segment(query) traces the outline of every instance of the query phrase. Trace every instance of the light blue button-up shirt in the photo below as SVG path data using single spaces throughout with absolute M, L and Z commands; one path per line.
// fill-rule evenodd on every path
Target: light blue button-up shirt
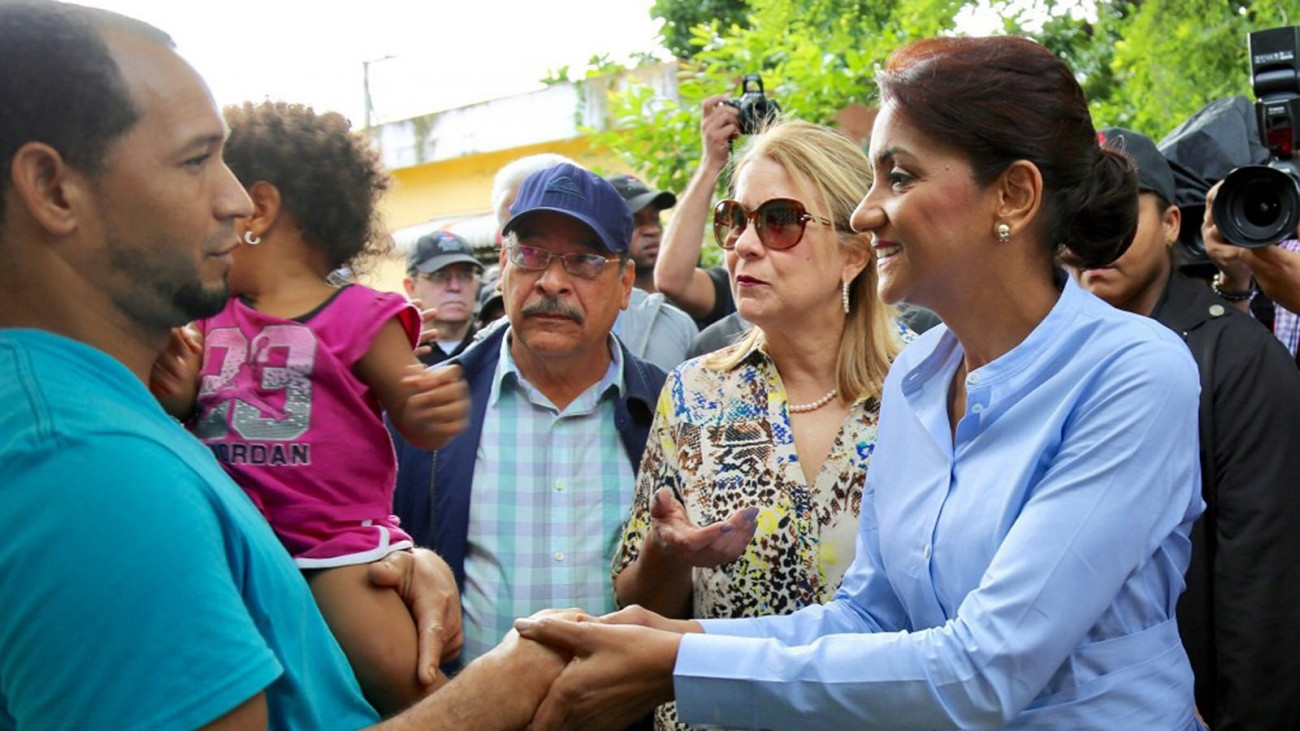
M 896 361 L 885 385 L 877 445 L 863 498 L 856 558 L 833 602 L 783 617 L 703 621 L 706 633 L 684 637 L 674 676 L 679 713 L 687 723 L 761 728 L 892 728 L 1195 729 L 1191 672 L 1172 618 L 1190 553 L 1189 531 L 1201 509 L 1197 437 L 1198 380 L 1196 367 L 1184 344 L 1158 322 L 1113 309 L 1069 280 L 1050 314 L 1016 348 L 966 376 L 967 409 L 953 436 L 947 409 L 948 388 L 963 353 L 959 341 L 943 326 L 927 332 Z

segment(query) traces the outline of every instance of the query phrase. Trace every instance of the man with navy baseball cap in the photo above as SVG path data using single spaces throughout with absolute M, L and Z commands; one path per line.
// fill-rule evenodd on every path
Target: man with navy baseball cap
M 560 164 L 532 174 L 522 184 L 503 229 L 500 281 L 508 325 L 492 330 L 455 360 L 463 365 L 471 393 L 470 427 L 435 454 L 406 447 L 400 451 L 395 511 L 419 544 L 436 548 L 452 567 L 462 589 L 465 641 L 462 657 L 470 660 L 492 648 L 511 629 L 514 619 L 551 606 L 571 606 L 599 615 L 616 609 L 607 571 L 634 493 L 636 475 L 665 373 L 635 356 L 610 333 L 616 318 L 629 301 L 635 271 L 627 255 L 633 227 L 631 211 L 618 191 L 606 180 L 576 165 Z

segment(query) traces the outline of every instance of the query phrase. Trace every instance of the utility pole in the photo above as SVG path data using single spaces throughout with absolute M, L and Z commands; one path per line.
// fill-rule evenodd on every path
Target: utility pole
M 364 128 L 368 131 L 371 126 L 373 108 L 370 87 L 370 74 L 369 70 L 372 63 L 376 63 L 395 58 L 395 55 L 387 55 L 380 58 L 363 61 L 363 89 L 364 97 L 363 101 L 364 115 Z

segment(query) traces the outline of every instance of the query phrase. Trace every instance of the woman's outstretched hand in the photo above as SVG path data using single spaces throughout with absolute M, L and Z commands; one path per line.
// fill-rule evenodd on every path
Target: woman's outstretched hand
M 679 560 L 694 567 L 713 567 L 730 562 L 742 555 L 755 533 L 759 507 L 749 507 L 737 511 L 725 520 L 701 527 L 692 522 L 681 503 L 675 499 L 669 489 L 661 488 L 653 495 L 651 509 L 651 538 L 658 541 L 665 552 Z

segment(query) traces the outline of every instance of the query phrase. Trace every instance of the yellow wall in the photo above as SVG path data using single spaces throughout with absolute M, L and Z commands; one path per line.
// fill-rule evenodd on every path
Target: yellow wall
M 393 230 L 443 217 L 488 212 L 492 208 L 490 199 L 493 177 L 502 166 L 518 158 L 545 152 L 551 152 L 569 156 L 585 166 L 597 168 L 605 172 L 625 172 L 627 167 L 608 154 L 592 152 L 586 136 L 572 139 L 465 156 L 392 171 L 395 184 L 380 205 L 385 224 Z M 404 261 L 400 255 L 396 254 L 375 265 L 361 280 L 368 285 L 382 290 L 401 292 L 404 275 Z

